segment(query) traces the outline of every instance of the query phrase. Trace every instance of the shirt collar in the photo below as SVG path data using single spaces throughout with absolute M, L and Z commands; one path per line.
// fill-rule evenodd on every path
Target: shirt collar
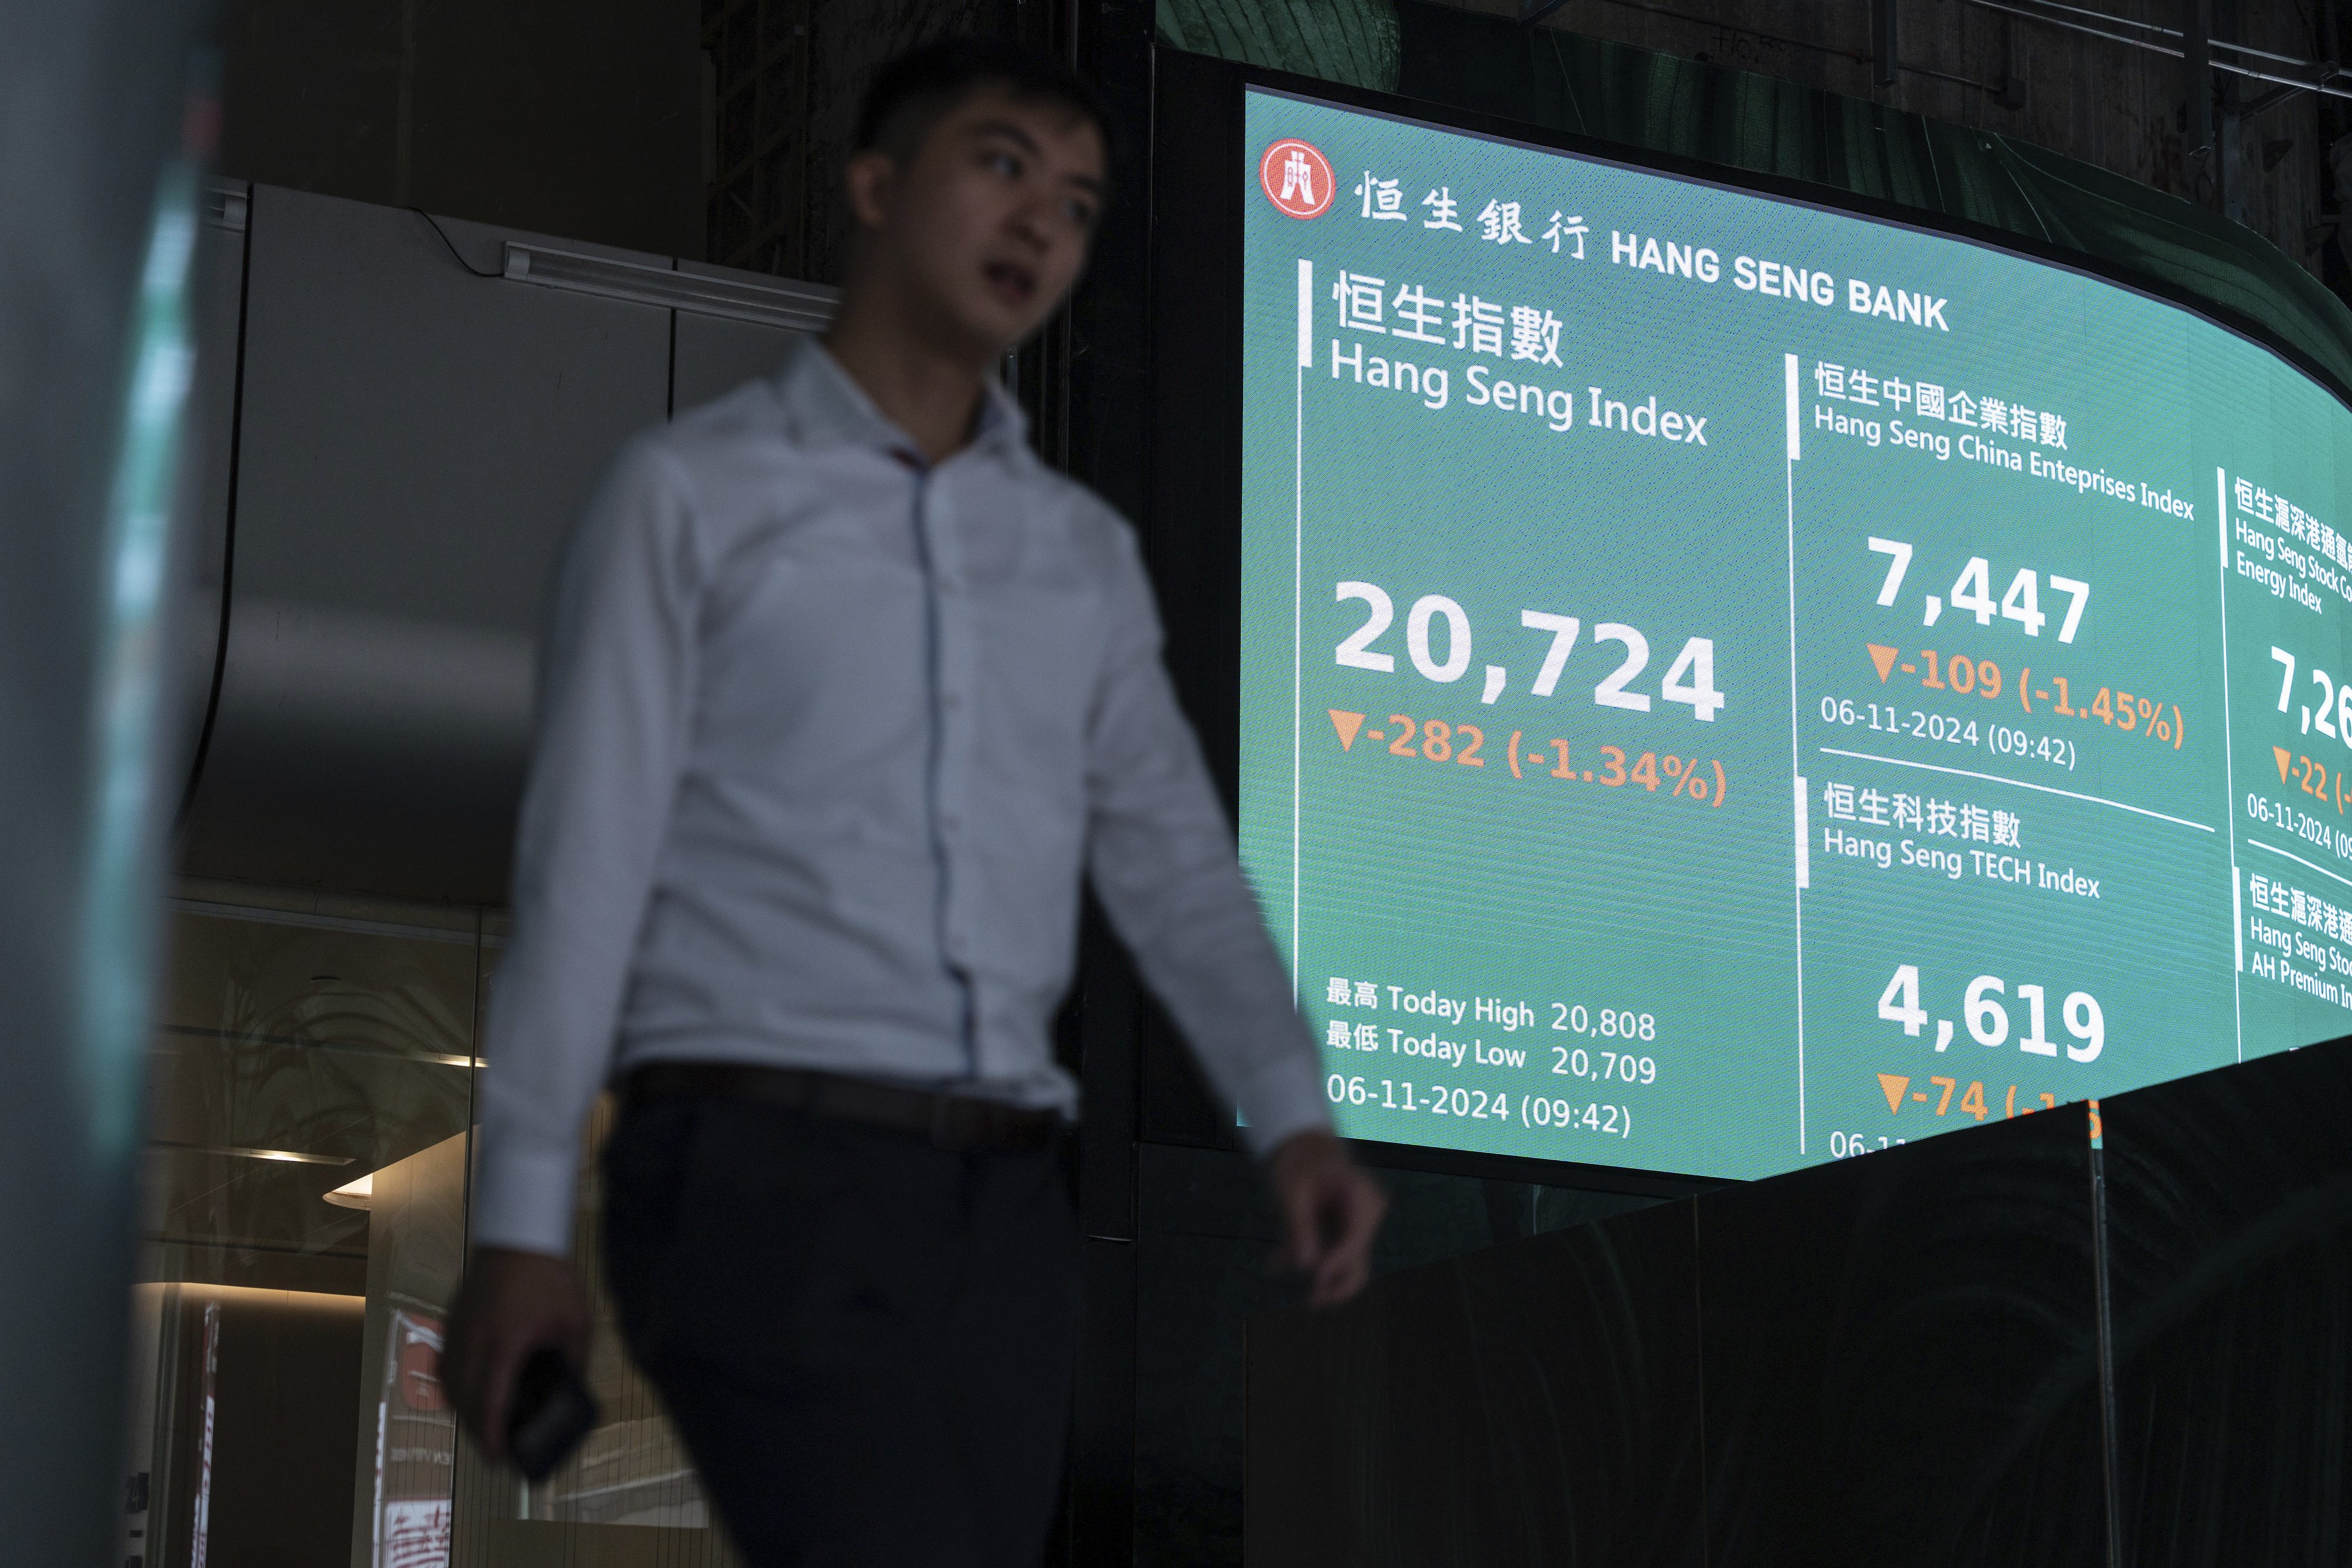
M 835 438 L 919 463 L 913 441 L 877 407 L 866 393 L 814 336 L 803 340 L 779 375 L 775 385 L 788 419 L 803 439 Z M 992 378 L 985 383 L 983 400 L 971 441 L 957 456 L 969 453 L 991 453 L 1008 455 L 1027 453 L 1025 415 L 1009 392 Z

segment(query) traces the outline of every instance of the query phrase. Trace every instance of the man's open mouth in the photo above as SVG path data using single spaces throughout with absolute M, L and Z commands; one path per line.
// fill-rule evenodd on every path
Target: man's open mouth
M 1028 269 L 1013 263 L 998 261 L 986 264 L 983 270 L 991 288 L 1003 301 L 1014 306 L 1025 305 L 1034 294 L 1037 286 L 1035 276 Z

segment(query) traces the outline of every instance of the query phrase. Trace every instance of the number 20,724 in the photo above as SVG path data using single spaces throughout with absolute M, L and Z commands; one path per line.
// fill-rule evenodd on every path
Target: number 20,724
M 1442 684 L 1458 680 L 1472 668 L 1474 637 L 1467 614 L 1456 601 L 1438 593 L 1419 597 L 1407 614 L 1404 641 L 1411 664 L 1426 678 Z M 1338 602 L 1360 601 L 1370 609 L 1365 622 L 1335 647 L 1335 662 L 1341 666 L 1392 674 L 1396 657 L 1376 646 L 1395 622 L 1393 601 L 1382 588 L 1366 581 L 1344 580 L 1335 585 Z M 1728 700 L 1715 685 L 1715 643 L 1712 638 L 1690 637 L 1666 673 L 1657 695 L 1665 701 L 1686 704 L 1697 720 L 1712 721 Z M 1597 706 L 1650 712 L 1652 696 L 1628 688 L 1648 665 L 1651 647 L 1643 632 L 1625 623 L 1603 622 L 1592 627 L 1593 643 L 1617 643 L 1625 652 L 1616 669 L 1593 687 Z M 1527 689 L 1532 696 L 1548 697 L 1555 693 L 1582 629 L 1579 618 L 1530 610 L 1520 612 L 1520 626 L 1549 637 L 1538 669 Z M 1493 703 L 1502 693 L 1508 678 L 1506 665 L 1488 664 L 1482 702 Z

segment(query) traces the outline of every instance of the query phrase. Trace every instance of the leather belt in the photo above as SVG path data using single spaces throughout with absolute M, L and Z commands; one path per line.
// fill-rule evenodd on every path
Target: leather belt
M 624 1097 L 633 1105 L 681 1097 L 721 1098 L 783 1108 L 919 1135 L 941 1148 L 959 1152 L 1036 1151 L 1049 1146 L 1066 1125 L 1059 1112 L 1019 1107 L 970 1096 L 910 1090 L 835 1074 L 750 1063 L 650 1063 L 629 1073 L 624 1086 Z

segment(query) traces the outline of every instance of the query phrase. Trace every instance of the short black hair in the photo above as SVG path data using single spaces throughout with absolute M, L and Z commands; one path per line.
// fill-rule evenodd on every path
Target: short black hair
M 898 154 L 916 145 L 933 124 L 977 91 L 996 87 L 1020 101 L 1055 103 L 1093 122 L 1108 153 L 1112 132 L 1107 114 L 1093 90 L 1066 63 L 1015 45 L 992 39 L 958 37 L 919 47 L 881 67 L 866 93 L 856 121 L 853 152 L 877 150 Z

